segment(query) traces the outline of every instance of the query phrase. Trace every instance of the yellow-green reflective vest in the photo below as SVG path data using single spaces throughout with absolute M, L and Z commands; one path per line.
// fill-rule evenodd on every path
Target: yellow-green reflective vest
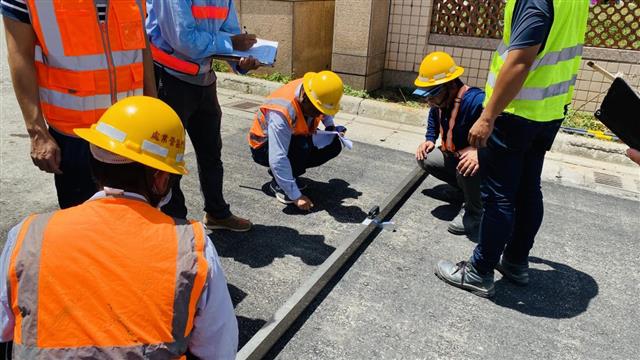
M 581 59 L 589 9 L 589 0 L 553 0 L 554 16 L 553 23 L 544 48 L 537 56 L 532 66 L 521 90 L 503 111 L 531 120 L 543 122 L 561 119 L 565 117 L 565 106 L 571 103 L 572 97 Z M 503 39 L 493 56 L 485 89 L 486 97 L 482 106 L 486 106 L 492 94 L 499 73 L 507 57 L 510 43 L 512 17 L 516 0 L 507 0 L 505 11 Z

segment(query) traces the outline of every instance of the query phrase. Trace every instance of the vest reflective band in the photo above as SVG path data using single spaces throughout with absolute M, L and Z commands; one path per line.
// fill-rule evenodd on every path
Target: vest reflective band
M 201 224 L 175 220 L 163 214 L 144 202 L 136 199 L 110 197 L 87 202 L 77 207 L 42 215 L 33 215 L 26 220 L 20 230 L 9 263 L 8 276 L 9 302 L 15 317 L 13 359 L 109 358 L 118 359 L 179 358 L 186 353 L 197 304 L 207 278 L 208 267 L 204 253 L 205 237 Z
M 35 53 L 35 61 L 40 91 L 40 102 L 45 119 L 49 125 L 66 134 L 73 135 L 73 128 L 88 127 L 97 121 L 104 111 L 112 104 L 123 97 L 143 94 L 143 59 L 142 50 L 146 45 L 144 25 L 145 11 L 143 0 L 121 0 L 108 2 L 106 23 L 99 23 L 94 1 L 38 0 L 27 0 L 32 25 L 36 34 L 37 42 Z
M 508 104 L 504 111 L 531 120 L 544 122 L 565 118 L 565 107 L 571 103 L 578 72 L 580 65 L 587 22 L 589 6 L 589 0 L 553 0 L 554 19 L 544 48 L 537 56 L 521 89 L 512 102 Z M 482 106 L 486 107 L 494 89 L 498 75 L 507 57 L 511 34 L 512 18 L 516 0 L 507 0 L 504 22 L 503 39 L 492 59 L 490 70 L 485 88 L 486 96 Z
M 229 9 L 227 7 L 211 6 L 200 6 L 192 5 L 191 9 L 193 15 L 195 19 L 216 19 L 223 20 L 227 18 Z
M 250 146 L 255 149 L 259 148 L 266 143 L 268 137 L 267 133 L 268 125 L 266 115 L 268 111 L 275 111 L 281 114 L 286 119 L 292 130 L 293 135 L 304 136 L 311 136 L 316 130 L 323 118 L 322 115 L 314 119 L 308 124 L 302 111 L 298 99 L 298 90 L 303 83 L 303 79 L 298 79 L 288 83 L 277 90 L 270 95 L 256 113 L 248 138 Z
M 200 70 L 200 66 L 196 63 L 181 59 L 177 57 L 171 55 L 151 44 L 150 46 L 152 54 L 153 60 L 159 64 L 163 66 L 171 69 L 178 72 L 194 76 L 198 74 Z
M 466 93 L 469 89 L 469 86 L 463 85 L 459 90 L 457 95 L 454 101 L 454 106 L 450 115 L 448 129 L 446 137 L 444 135 L 444 130 L 442 124 L 442 110 L 439 109 L 440 128 L 441 146 L 441 150 L 453 153 L 457 150 L 456 149 L 453 140 L 453 130 L 455 126 L 460 106 L 462 99 Z

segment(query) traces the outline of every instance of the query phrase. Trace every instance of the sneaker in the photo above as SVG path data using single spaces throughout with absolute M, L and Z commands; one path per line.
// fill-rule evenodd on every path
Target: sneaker
M 206 213 L 203 219 L 203 223 L 206 228 L 210 230 L 228 230 L 238 232 L 247 232 L 252 228 L 252 224 L 249 220 L 238 217 L 239 216 L 232 215 L 225 219 L 216 219 L 207 214 Z
M 512 263 L 507 260 L 503 256 L 500 261 L 496 266 L 496 270 L 502 274 L 504 278 L 505 278 L 520 286 L 526 286 L 529 281 L 528 267 L 528 262 L 523 264 Z
M 284 204 L 292 204 L 294 201 L 289 198 L 275 180 L 272 180 L 269 186 L 275 197 L 278 201 Z
M 448 231 L 453 234 L 458 235 L 467 235 L 472 236 L 476 235 L 479 230 L 481 216 L 473 214 L 466 212 L 464 204 L 457 216 L 449 223 L 448 227 Z
M 480 275 L 470 262 L 466 261 L 462 261 L 455 264 L 446 260 L 440 260 L 436 266 L 434 272 L 437 277 L 448 284 L 468 291 L 480 297 L 489 298 L 493 297 L 495 293 L 494 284 L 494 278 L 493 273 L 485 275 Z

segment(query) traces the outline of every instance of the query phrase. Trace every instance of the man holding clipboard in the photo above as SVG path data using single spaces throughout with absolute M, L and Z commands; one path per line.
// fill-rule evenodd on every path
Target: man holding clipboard
M 155 71 L 158 84 L 158 97 L 167 103 L 178 113 L 191 140 L 196 153 L 200 183 L 205 205 L 204 225 L 209 229 L 225 229 L 235 231 L 249 231 L 252 225 L 250 221 L 233 215 L 223 197 L 223 167 L 221 159 L 222 142 L 220 132 L 222 115 L 216 92 L 216 76 L 211 66 L 214 55 L 249 50 L 257 41 L 255 35 L 242 33 L 233 0 L 147 0 L 148 15 L 146 25 L 155 64 Z M 186 218 L 187 210 L 178 179 L 172 188 L 172 199 L 161 209 L 167 214 L 175 217 Z M 233 64 L 234 71 L 244 73 L 260 67 L 259 61 L 252 57 L 246 57 Z

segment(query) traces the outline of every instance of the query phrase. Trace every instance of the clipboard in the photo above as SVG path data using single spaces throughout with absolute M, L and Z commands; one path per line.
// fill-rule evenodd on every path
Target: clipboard
M 233 51 L 232 53 L 222 54 L 217 54 L 212 57 L 215 59 L 230 62 L 238 62 L 241 58 L 245 58 L 250 56 L 255 58 L 260 62 L 261 66 L 268 66 L 273 67 L 275 63 L 277 55 L 278 43 L 277 41 L 271 41 L 258 38 L 256 43 L 253 47 L 246 51 Z

